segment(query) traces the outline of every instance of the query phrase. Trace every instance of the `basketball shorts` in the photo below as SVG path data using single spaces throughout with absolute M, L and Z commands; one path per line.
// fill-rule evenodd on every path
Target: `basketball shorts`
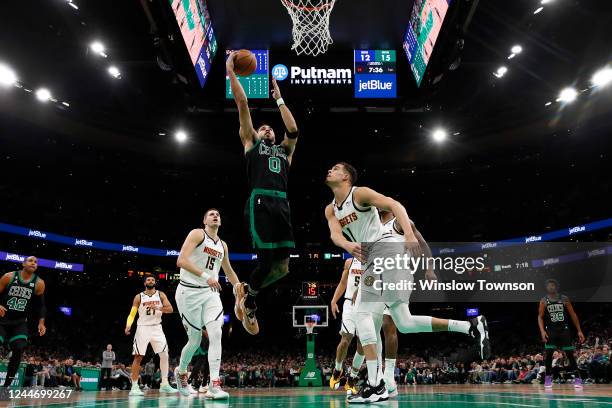
M 246 219 L 252 240 L 254 250 L 265 250 L 281 248 L 294 248 L 295 245 L 291 221 L 290 208 L 286 193 L 281 191 L 258 189 L 253 189 L 247 203 L 245 211 Z
M 161 324 L 156 325 L 138 325 L 136 331 L 133 342 L 133 355 L 145 355 L 149 344 L 151 344 L 154 353 L 157 354 L 167 350 L 167 342 Z
M 355 336 L 357 335 L 357 330 L 354 311 L 354 306 L 350 299 L 345 299 L 343 304 L 342 315 L 342 319 L 340 331 L 340 335 L 348 334 Z
M 565 351 L 570 350 L 574 350 L 574 347 L 569 327 L 567 326 L 556 328 L 547 328 L 548 340 L 545 345 L 545 349 L 560 349 Z
M 176 291 L 175 298 L 183 325 L 187 331 L 194 330 L 200 331 L 213 321 L 221 319 L 223 323 L 223 306 L 218 292 L 214 292 L 209 288 L 192 288 L 179 284 Z
M 23 320 L 22 321 L 6 322 L 0 322 L 0 344 L 4 343 L 9 345 L 16 340 L 21 339 L 27 342 L 28 336 L 28 326 L 27 321 Z

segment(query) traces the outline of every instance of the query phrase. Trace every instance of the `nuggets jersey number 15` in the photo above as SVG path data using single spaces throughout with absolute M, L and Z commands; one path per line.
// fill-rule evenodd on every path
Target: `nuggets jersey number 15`
M 224 249 L 222 241 L 219 237 L 214 241 L 204 230 L 204 238 L 201 243 L 197 245 L 190 256 L 190 260 L 211 277 L 218 280 L 221 264 L 224 257 Z M 207 287 L 208 285 L 205 278 L 194 274 L 182 268 L 180 270 L 180 280 L 191 285 Z

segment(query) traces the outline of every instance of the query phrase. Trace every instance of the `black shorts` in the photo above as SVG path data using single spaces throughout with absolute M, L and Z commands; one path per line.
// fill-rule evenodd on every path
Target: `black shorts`
M 573 350 L 574 348 L 571 333 L 568 326 L 557 328 L 547 328 L 548 340 L 545 346 L 545 349 L 550 349 Z
M 245 210 L 246 221 L 251 235 L 254 250 L 259 254 L 259 250 L 270 250 L 294 248 L 295 244 L 291 222 L 290 209 L 289 202 L 285 192 L 261 189 L 254 189 L 249 198 Z
M 27 321 L 17 321 L 15 322 L 0 322 L 0 344 L 4 343 L 9 345 L 16 340 L 21 339 L 27 341 L 28 337 L 28 326 Z

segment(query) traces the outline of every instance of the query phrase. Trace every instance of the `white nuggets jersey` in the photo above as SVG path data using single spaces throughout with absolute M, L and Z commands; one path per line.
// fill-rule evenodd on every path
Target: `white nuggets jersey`
M 335 216 L 339 221 L 343 231 L 350 241 L 359 243 L 374 242 L 380 239 L 385 233 L 384 229 L 379 217 L 378 209 L 374 206 L 364 209 L 357 207 L 353 199 L 354 190 L 358 187 L 352 187 L 350 192 L 346 199 L 340 204 L 336 203 L 335 198 L 332 203 Z
M 218 280 L 221 264 L 224 257 L 224 248 L 221 239 L 213 240 L 204 230 L 204 238 L 202 242 L 196 246 L 189 259 L 197 266 L 211 277 Z M 196 275 L 182 268 L 180 270 L 180 280 L 188 284 L 207 287 L 208 285 L 205 278 Z
M 395 219 L 395 217 L 383 225 L 385 226 L 384 227 L 385 232 L 394 236 L 400 237 L 404 238 L 404 234 L 399 232 L 398 231 L 395 226 L 396 217 Z
M 357 259 L 353 258 L 351 263 L 349 267 L 349 273 L 347 281 L 347 284 L 344 296 L 345 299 L 352 299 L 352 298 L 360 283 L 361 275 L 363 271 L 361 262 Z
M 156 290 L 154 294 L 150 296 L 144 292 L 140 292 L 140 302 L 138 310 L 138 315 L 137 326 L 152 326 L 161 324 L 162 320 L 162 313 L 160 310 L 156 310 L 156 307 L 161 307 L 162 303 L 159 292 Z

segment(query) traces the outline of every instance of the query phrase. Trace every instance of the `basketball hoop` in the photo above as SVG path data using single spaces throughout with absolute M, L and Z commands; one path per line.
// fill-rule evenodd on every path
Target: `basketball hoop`
M 313 334 L 314 327 L 316 326 L 316 322 L 312 321 L 310 322 L 306 322 L 305 325 L 307 333 L 308 334 Z
M 329 29 L 329 19 L 336 0 L 280 0 L 287 10 L 293 22 L 293 27 L 292 31 L 293 41 L 292 49 L 299 55 L 303 54 L 315 56 L 326 52 L 328 48 L 333 42 Z

